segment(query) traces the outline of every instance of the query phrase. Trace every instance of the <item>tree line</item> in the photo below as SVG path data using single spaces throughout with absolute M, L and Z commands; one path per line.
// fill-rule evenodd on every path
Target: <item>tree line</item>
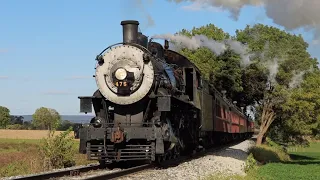
M 10 111 L 7 107 L 1 106 L 0 107 L 0 129 L 6 129 L 27 130 L 50 130 L 67 131 L 71 126 L 73 130 L 77 129 L 78 125 L 77 123 L 74 123 L 68 120 L 62 120 L 60 114 L 54 109 L 44 107 L 38 108 L 32 116 L 32 120 L 30 121 L 24 121 L 24 117 L 22 116 L 18 116 L 10 115 Z

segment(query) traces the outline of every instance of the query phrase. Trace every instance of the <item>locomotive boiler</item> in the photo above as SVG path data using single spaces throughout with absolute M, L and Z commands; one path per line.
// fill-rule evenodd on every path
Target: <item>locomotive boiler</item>
M 80 96 L 80 112 L 91 113 L 93 105 L 95 117 L 91 119 L 89 124 L 85 125 L 79 130 L 80 138 L 80 152 L 87 154 L 89 160 L 98 160 L 102 165 L 107 162 L 134 161 L 146 160 L 159 162 L 175 158 L 185 153 L 189 153 L 207 146 L 211 146 L 216 142 L 226 142 L 236 138 L 249 137 L 253 132 L 253 123 L 249 121 L 241 109 L 234 104 L 227 100 L 225 96 L 217 91 L 209 84 L 201 78 L 201 72 L 192 62 L 182 55 L 169 49 L 169 44 L 166 39 L 163 46 L 144 35 L 138 31 L 139 21 L 128 20 L 121 22 L 123 33 L 123 41 L 105 48 L 96 58 L 95 79 L 98 89 L 90 96 Z

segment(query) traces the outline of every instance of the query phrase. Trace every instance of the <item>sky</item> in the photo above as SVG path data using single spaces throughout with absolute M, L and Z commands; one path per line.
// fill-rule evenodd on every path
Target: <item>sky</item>
M 91 96 L 97 88 L 94 77 L 95 56 L 108 46 L 122 41 L 122 28 L 120 24 L 121 20 L 138 20 L 140 24 L 140 30 L 148 36 L 167 33 L 174 33 L 184 28 L 189 29 L 212 23 L 234 36 L 236 29 L 243 29 L 248 24 L 262 23 L 284 29 L 282 26 L 274 24 L 272 19 L 268 18 L 263 7 L 245 7 L 241 10 L 239 18 L 235 20 L 228 11 L 217 8 L 208 8 L 204 10 L 195 6 L 188 2 L 176 3 L 163 0 L 144 0 L 140 5 L 138 0 L 67 0 L 57 0 L 53 1 L 33 0 L 24 1 L 12 0 L 0 0 L 0 106 L 5 106 L 9 108 L 12 114 L 17 115 L 33 114 L 37 108 L 46 107 L 55 109 L 62 115 L 74 115 L 79 114 L 79 101 L 78 96 Z M 319 45 L 312 44 L 312 33 L 301 30 L 292 31 L 292 33 L 301 33 L 310 46 L 309 51 L 312 56 L 320 59 Z

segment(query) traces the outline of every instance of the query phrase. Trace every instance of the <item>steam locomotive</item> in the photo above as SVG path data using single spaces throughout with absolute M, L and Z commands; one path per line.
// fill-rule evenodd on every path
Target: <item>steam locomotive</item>
M 203 79 L 199 70 L 189 59 L 175 51 L 169 49 L 169 43 L 166 39 L 163 46 L 138 31 L 139 21 L 128 20 L 121 22 L 123 30 L 123 42 L 112 45 L 103 50 L 96 58 L 95 78 L 98 89 L 90 96 L 80 96 L 80 112 L 92 113 L 92 105 L 96 116 L 87 124 L 80 128 L 80 144 L 79 151 L 87 155 L 89 160 L 96 160 L 102 164 L 124 161 L 135 161 L 146 160 L 152 162 L 160 162 L 178 157 L 183 154 L 192 153 L 200 149 L 242 138 L 246 139 L 253 135 L 254 123 L 247 118 L 242 108 L 237 107 L 236 102 L 231 103 L 226 97 L 224 92 L 220 93 L 213 86 Z

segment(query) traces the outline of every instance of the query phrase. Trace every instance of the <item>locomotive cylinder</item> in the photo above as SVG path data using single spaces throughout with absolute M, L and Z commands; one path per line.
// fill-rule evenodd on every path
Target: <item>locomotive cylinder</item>
M 137 43 L 138 37 L 138 28 L 139 22 L 137 21 L 131 20 L 127 20 L 125 21 L 121 21 L 121 24 L 123 28 L 123 42 L 126 43 Z

